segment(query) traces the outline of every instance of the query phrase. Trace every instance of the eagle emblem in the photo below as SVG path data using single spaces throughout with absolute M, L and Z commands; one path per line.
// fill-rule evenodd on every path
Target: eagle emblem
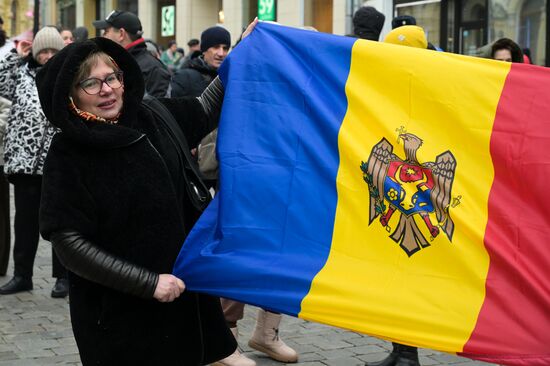
M 421 249 L 430 246 L 429 242 L 419 228 L 415 217 L 428 228 L 432 241 L 442 231 L 451 243 L 454 229 L 454 224 L 449 212 L 451 204 L 451 192 L 457 163 L 452 153 L 447 150 L 436 157 L 435 162 L 419 162 L 416 156 L 416 152 L 422 145 L 423 141 L 416 135 L 409 133 L 400 133 L 398 138 L 403 141 L 405 159 L 403 160 L 393 153 L 393 145 L 384 138 L 373 147 L 367 162 L 362 161 L 360 167 L 363 173 L 363 179 L 368 184 L 370 198 L 369 213 L 369 226 L 380 215 L 380 224 L 385 227 L 387 231 L 392 232 L 389 223 L 391 218 L 397 210 L 400 216 L 395 230 L 390 234 L 390 238 L 398 243 L 409 257 Z M 452 207 L 459 203 L 459 197 Z M 431 218 L 437 219 L 435 225 Z

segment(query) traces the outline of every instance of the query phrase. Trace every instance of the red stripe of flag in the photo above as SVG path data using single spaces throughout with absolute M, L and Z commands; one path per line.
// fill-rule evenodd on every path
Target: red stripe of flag
M 518 64 L 513 64 L 506 80 L 498 106 L 491 138 L 491 153 L 495 174 L 488 204 L 488 221 L 484 242 L 490 257 L 490 264 L 486 282 L 486 296 L 474 330 L 464 349 L 464 354 L 478 359 L 515 365 L 550 365 L 550 134 L 550 73 L 548 69 Z M 478 354 L 493 354 L 484 358 Z M 502 358 L 491 356 L 500 353 Z

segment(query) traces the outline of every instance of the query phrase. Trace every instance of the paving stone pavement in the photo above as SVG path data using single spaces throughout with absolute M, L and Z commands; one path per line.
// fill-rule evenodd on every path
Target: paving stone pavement
M 51 278 L 51 248 L 49 243 L 41 240 L 34 268 L 34 290 L 14 295 L 0 295 L 0 366 L 73 365 L 80 365 L 78 353 L 70 325 L 68 306 L 68 299 L 52 299 L 49 295 L 55 281 Z M 333 327 L 284 316 L 279 334 L 287 343 L 298 351 L 300 355 L 298 366 L 358 366 L 367 361 L 376 361 L 386 356 L 391 345 L 384 341 L 371 337 Z M 248 347 L 247 342 L 254 328 L 256 312 L 255 308 L 247 306 L 244 319 L 239 323 L 239 343 L 243 352 L 257 362 L 258 366 L 285 365 L 274 361 Z M 447 365 L 460 366 L 481 366 L 490 364 L 424 349 L 420 349 L 420 359 L 423 366 Z M 13 270 L 10 264 L 7 277 L 0 277 L 0 285 L 10 279 Z M 13 216 L 13 200 L 11 207 Z

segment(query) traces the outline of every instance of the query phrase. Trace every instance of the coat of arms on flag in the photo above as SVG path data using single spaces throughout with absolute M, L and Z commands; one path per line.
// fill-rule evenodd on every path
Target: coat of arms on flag
M 449 212 L 452 186 L 455 174 L 456 164 L 455 158 L 450 151 L 446 151 L 436 157 L 435 162 L 419 162 L 416 155 L 423 142 L 419 137 L 411 133 L 403 133 L 398 136 L 404 143 L 405 160 L 393 153 L 393 145 L 384 138 L 374 146 L 367 162 L 361 162 L 361 169 L 363 173 L 363 178 L 369 187 L 370 200 L 369 215 L 369 225 L 380 215 L 380 222 L 387 230 L 391 232 L 390 220 L 397 210 L 400 214 L 396 229 L 389 237 L 399 244 L 409 257 L 421 249 L 430 246 L 429 242 L 421 232 L 415 220 L 415 216 L 420 216 L 431 235 L 431 240 L 438 236 L 441 229 L 451 242 L 454 229 L 454 224 Z M 435 215 L 435 225 L 430 215 Z M 389 205 L 387 209 L 385 202 Z

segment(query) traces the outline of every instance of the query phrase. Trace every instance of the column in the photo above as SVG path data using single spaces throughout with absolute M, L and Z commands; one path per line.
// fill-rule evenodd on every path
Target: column
M 333 34 L 342 35 L 346 35 L 346 0 L 333 0 Z
M 277 21 L 282 24 L 288 26 L 299 27 L 303 26 L 304 22 L 304 4 L 303 0 L 277 0 Z
M 242 0 L 223 0 L 223 8 L 225 20 L 223 24 L 231 34 L 231 39 L 233 46 L 239 38 L 242 32 L 242 28 L 245 24 L 243 18 L 243 9 Z
M 144 38 L 148 38 L 156 40 L 157 36 L 156 32 L 157 26 L 156 16 L 157 14 L 157 0 L 138 0 L 138 16 L 141 22 L 144 34 Z M 178 19 L 178 25 L 180 22 L 178 17 Z
M 190 38 L 195 38 L 200 39 L 200 36 L 203 30 L 218 23 L 218 0 L 176 0 L 176 15 L 177 19 L 176 30 L 176 42 L 184 47 Z

